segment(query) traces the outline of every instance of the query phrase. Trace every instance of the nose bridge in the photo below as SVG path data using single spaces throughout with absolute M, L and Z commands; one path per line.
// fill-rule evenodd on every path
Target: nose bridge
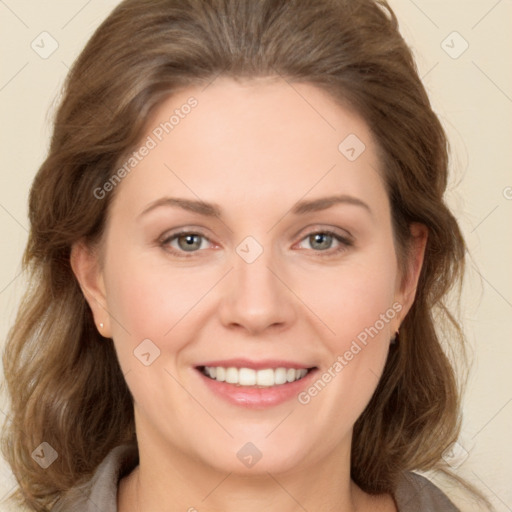
M 233 270 L 230 274 L 230 282 L 221 309 L 222 320 L 225 325 L 232 324 L 237 324 L 254 333 L 263 330 L 272 325 L 283 325 L 292 320 L 293 316 L 293 305 L 285 287 L 276 277 L 273 272 L 277 262 L 273 258 L 272 250 L 265 248 L 250 236 L 239 244 L 233 257 Z

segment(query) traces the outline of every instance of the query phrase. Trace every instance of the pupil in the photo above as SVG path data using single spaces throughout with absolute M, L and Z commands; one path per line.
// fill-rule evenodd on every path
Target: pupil
M 181 248 L 187 251 L 193 250 L 199 248 L 200 244 L 199 236 L 197 235 L 183 235 L 179 237 L 179 244 Z M 184 242 L 184 244 L 181 243 Z
M 312 236 L 313 245 L 317 243 L 317 248 L 321 250 L 327 249 L 330 247 L 331 239 L 331 235 L 325 234 L 316 234 Z

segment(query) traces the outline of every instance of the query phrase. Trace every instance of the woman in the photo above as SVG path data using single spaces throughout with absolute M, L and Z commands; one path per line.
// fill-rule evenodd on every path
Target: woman
M 441 300 L 463 274 L 465 245 L 457 223 L 443 201 L 447 178 L 446 138 L 418 76 L 411 54 L 399 33 L 395 16 L 384 1 L 129 0 L 122 2 L 94 34 L 71 71 L 57 116 L 49 155 L 36 176 L 30 195 L 31 232 L 23 263 L 32 271 L 32 285 L 12 330 L 3 360 L 14 421 L 5 428 L 3 451 L 20 483 L 17 499 L 31 510 L 118 511 L 200 510 L 445 511 L 458 509 L 432 483 L 411 471 L 439 468 L 442 454 L 458 438 L 459 396 L 452 367 L 441 347 L 433 319 L 455 323 Z

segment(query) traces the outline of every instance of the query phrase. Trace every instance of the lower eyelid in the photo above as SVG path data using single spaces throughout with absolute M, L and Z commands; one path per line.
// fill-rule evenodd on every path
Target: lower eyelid
M 188 256 L 192 256 L 193 254 L 202 252 L 206 249 L 200 249 L 193 251 L 186 251 L 170 246 L 170 242 L 177 240 L 180 236 L 189 235 L 196 235 L 205 240 L 214 247 L 218 247 L 218 245 L 211 241 L 209 237 L 199 232 L 193 231 L 183 231 L 162 237 L 160 241 L 161 246 L 170 247 L 171 252 L 180 253 L 180 255 Z M 309 249 L 313 252 L 320 254 L 324 253 L 326 256 L 335 253 L 342 251 L 353 245 L 353 243 L 351 239 L 330 231 L 314 231 L 307 234 L 300 239 L 298 243 L 301 243 L 309 237 L 316 234 L 327 234 L 333 237 L 339 244 L 340 246 L 324 250 L 319 250 Z

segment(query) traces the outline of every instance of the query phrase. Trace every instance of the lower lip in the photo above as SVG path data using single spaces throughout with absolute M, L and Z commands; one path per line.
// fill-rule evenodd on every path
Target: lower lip
M 279 405 L 294 398 L 309 385 L 317 369 L 312 369 L 306 376 L 299 380 L 293 382 L 275 386 L 263 387 L 241 386 L 218 381 L 205 376 L 199 369 L 197 371 L 204 382 L 211 391 L 232 404 L 243 407 L 261 409 Z

